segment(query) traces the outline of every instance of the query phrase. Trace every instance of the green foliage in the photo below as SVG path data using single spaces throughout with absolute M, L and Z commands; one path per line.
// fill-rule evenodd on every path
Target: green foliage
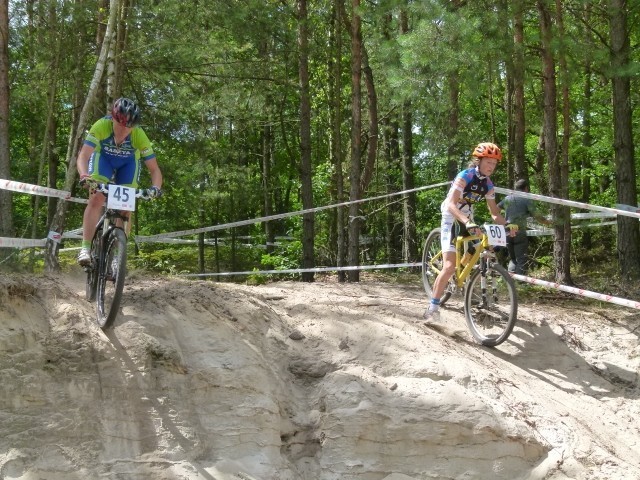
M 222 225 L 265 216 L 268 203 L 273 214 L 301 210 L 299 131 L 298 25 L 294 0 L 194 1 L 139 1 L 127 7 L 127 41 L 117 53 L 123 64 L 123 93 L 136 99 L 142 106 L 144 127 L 154 145 L 165 179 L 163 200 L 139 204 L 134 232 L 144 235 Z M 409 112 L 415 186 L 433 185 L 447 180 L 449 161 L 459 169 L 466 167 L 471 149 L 478 141 L 493 140 L 506 148 L 511 119 L 507 107 L 513 56 L 513 5 L 508 2 L 462 2 L 385 0 L 362 3 L 363 35 L 376 90 L 381 131 L 373 180 L 365 195 L 376 196 L 404 189 L 401 157 L 410 146 L 403 144 L 403 116 Z M 92 1 L 15 2 L 10 2 L 11 115 L 10 122 L 11 175 L 15 180 L 45 185 L 51 164 L 51 184 L 62 188 L 66 171 L 68 140 L 93 74 L 98 46 L 94 42 L 105 18 Z M 617 70 L 610 68 L 607 12 L 592 7 L 590 19 L 585 19 L 586 6 L 599 7 L 597 2 L 563 1 L 565 37 L 555 32 L 554 53 L 566 53 L 568 72 L 566 80 L 570 96 L 569 197 L 611 207 L 617 202 L 610 78 L 614 74 L 637 75 L 639 49 L 632 49 L 630 63 Z M 334 25 L 335 1 L 309 2 L 313 200 L 316 207 L 345 201 L 350 188 L 351 40 L 345 24 Z M 547 163 L 537 164 L 543 109 L 538 9 L 528 5 L 524 13 L 525 114 L 526 120 L 525 155 L 534 192 L 544 193 L 548 179 Z M 204 250 L 207 269 L 299 268 L 302 255 L 300 217 L 272 221 L 275 234 L 292 236 L 297 240 L 269 255 L 238 242 Z M 391 254 L 387 235 L 402 235 L 403 215 L 399 196 L 362 205 L 363 235 L 371 240 L 362 253 L 362 261 L 385 262 Z M 199 262 L 196 245 L 144 245 L 132 265 L 161 272 L 195 271 Z M 19 236 L 44 238 L 48 230 L 44 198 L 36 216 L 34 196 L 13 195 L 14 225 Z M 336 263 L 337 211 L 328 210 L 315 215 L 315 247 L 318 263 Z M 418 242 L 440 223 L 440 207 L 446 187 L 417 193 L 416 234 Z M 251 236 L 253 245 L 265 242 L 265 226 L 258 223 L 208 232 L 205 238 Z M 344 196 L 338 199 L 337 162 L 330 148 L 340 142 Z M 66 229 L 80 227 L 83 205 L 70 205 Z M 369 143 L 367 89 L 363 82 L 363 146 Z M 495 184 L 506 187 L 511 178 L 505 161 L 492 178 Z M 388 153 L 389 134 L 382 127 L 389 128 L 397 135 L 397 153 Z M 105 113 L 106 93 L 102 92 L 92 120 Z M 50 104 L 54 131 L 48 142 L 44 137 Z M 638 108 L 633 117 L 635 143 L 640 142 Z M 333 137 L 331 121 L 341 116 L 339 139 Z M 629 7 L 630 25 L 637 25 L 639 11 Z M 637 29 L 630 29 L 631 46 L 640 40 Z M 632 88 L 632 105 L 640 103 L 638 88 Z M 488 218 L 488 212 L 480 206 L 477 216 Z M 401 30 L 403 14 L 407 19 L 407 32 Z M 149 184 L 148 174 L 143 170 L 142 185 Z M 339 78 L 334 78 L 334 65 L 340 66 Z M 26 255 L 22 261 L 41 265 Z M 583 239 L 575 235 L 573 249 Z M 591 89 L 586 97 L 587 79 Z

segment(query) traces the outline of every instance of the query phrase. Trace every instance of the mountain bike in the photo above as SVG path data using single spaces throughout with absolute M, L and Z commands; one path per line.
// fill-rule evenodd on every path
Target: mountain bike
M 446 303 L 454 293 L 462 292 L 464 296 L 464 310 L 466 323 L 475 341 L 486 346 L 496 346 L 504 342 L 512 332 L 517 319 L 518 300 L 514 281 L 504 267 L 498 263 L 493 248 L 496 239 L 502 235 L 506 241 L 506 229 L 497 225 L 486 225 L 480 227 L 482 235 L 458 236 L 455 241 L 456 251 L 456 265 L 455 270 L 440 300 L 440 305 Z M 422 259 L 422 277 L 425 291 L 431 296 L 435 280 L 443 268 L 443 254 L 441 248 L 441 228 L 431 230 L 424 244 Z
M 135 189 L 112 184 L 99 183 L 90 185 L 90 189 L 101 193 L 107 197 L 107 204 L 104 212 L 98 222 L 91 244 L 91 264 L 83 268 L 87 274 L 86 287 L 86 297 L 89 302 L 96 301 L 96 309 L 97 323 L 102 329 L 106 329 L 112 325 L 118 313 L 125 281 L 127 253 L 127 228 L 129 217 L 122 212 L 135 210 L 135 198 L 150 199 L 147 189 Z M 118 209 L 109 205 L 116 204 Z

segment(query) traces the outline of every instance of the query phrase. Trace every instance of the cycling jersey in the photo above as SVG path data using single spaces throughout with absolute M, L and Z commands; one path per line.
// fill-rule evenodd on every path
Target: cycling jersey
M 480 175 L 477 167 L 472 167 L 460 172 L 453 181 L 446 199 L 442 202 L 441 207 L 442 216 L 441 223 L 441 247 L 444 252 L 455 252 L 455 237 L 461 234 L 466 234 L 466 230 L 448 209 L 448 202 L 455 191 L 459 191 L 462 195 L 456 205 L 459 210 L 473 220 L 473 205 L 484 199 L 495 199 L 495 194 L 494 185 L 488 177 Z
M 448 199 L 456 190 L 461 192 L 461 197 L 457 204 L 458 208 L 467 215 L 472 215 L 473 211 L 473 205 L 486 198 L 491 199 L 495 199 L 495 192 L 493 183 L 488 177 L 479 175 L 478 167 L 473 167 L 462 171 L 456 176 L 448 193 Z M 446 210 L 446 201 L 442 205 L 443 214 Z
M 135 126 L 121 144 L 117 145 L 114 136 L 113 124 L 111 116 L 106 116 L 93 124 L 83 144 L 95 148 L 89 161 L 89 174 L 94 178 L 103 182 L 113 181 L 117 184 L 126 186 L 137 187 L 140 174 L 140 160 L 149 161 L 156 158 L 151 143 L 143 129 Z

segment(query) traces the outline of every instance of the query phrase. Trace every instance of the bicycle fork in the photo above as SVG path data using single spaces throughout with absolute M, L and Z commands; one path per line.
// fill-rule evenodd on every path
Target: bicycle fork
M 489 258 L 483 254 L 481 261 L 480 270 L 481 297 L 482 301 L 481 306 L 486 308 L 495 303 L 497 303 L 498 299 L 495 281 L 490 281 L 488 274 L 489 270 Z M 488 292 L 489 288 L 491 288 L 490 295 Z

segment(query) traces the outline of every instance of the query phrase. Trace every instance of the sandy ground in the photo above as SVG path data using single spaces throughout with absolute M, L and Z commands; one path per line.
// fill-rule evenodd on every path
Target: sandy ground
M 358 284 L 340 284 L 329 278 L 314 283 L 278 282 L 255 286 L 133 276 L 128 279 L 121 313 L 113 329 L 104 333 L 93 324 L 93 306 L 85 301 L 82 276 L 2 276 L 0 284 L 0 479 L 96 479 L 355 479 L 378 480 L 436 479 L 640 479 L 640 313 L 621 307 L 566 297 L 541 289 L 519 308 L 519 323 L 508 341 L 495 349 L 475 345 L 467 331 L 459 299 L 443 310 L 441 325 L 426 326 L 419 321 L 427 300 L 417 277 L 407 284 L 388 284 L 367 276 Z

